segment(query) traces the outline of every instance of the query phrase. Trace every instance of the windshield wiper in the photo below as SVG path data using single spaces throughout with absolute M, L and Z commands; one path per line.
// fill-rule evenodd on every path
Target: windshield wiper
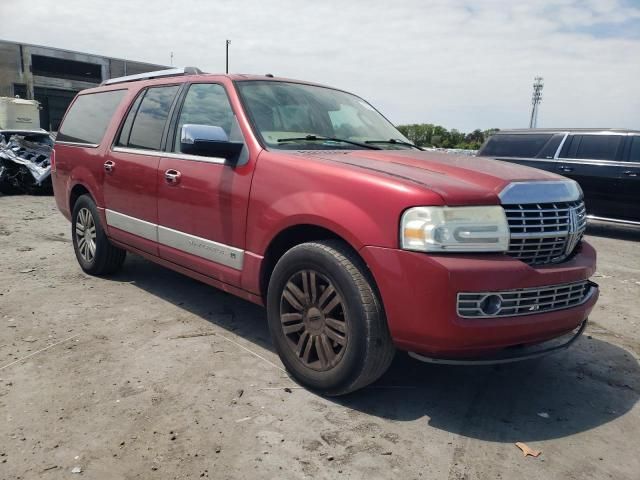
M 368 145 L 369 142 L 365 143 L 358 142 L 340 138 L 332 137 L 328 137 L 312 135 L 308 135 L 304 137 L 298 137 L 282 138 L 277 140 L 278 143 L 290 142 L 301 141 L 331 141 L 345 143 L 369 149 L 381 150 L 381 148 L 372 145 Z
M 399 140 L 393 139 L 389 139 L 391 140 L 368 140 L 364 142 L 367 144 L 394 144 L 407 146 L 415 148 L 422 151 L 423 149 L 417 145 Z

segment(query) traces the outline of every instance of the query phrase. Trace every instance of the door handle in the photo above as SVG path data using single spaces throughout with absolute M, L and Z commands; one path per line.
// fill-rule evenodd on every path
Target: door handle
M 629 170 L 623 171 L 624 175 L 631 177 L 636 177 L 638 176 L 637 172 Z
M 103 166 L 104 166 L 104 170 L 107 172 L 111 172 L 114 170 L 115 166 L 115 162 L 109 160 L 105 162 Z
M 573 168 L 568 166 L 560 166 L 559 169 L 560 170 L 564 172 L 569 172 L 573 171 Z
M 174 169 L 169 169 L 164 172 L 165 182 L 171 185 L 175 185 L 179 183 L 180 181 L 181 176 L 181 172 L 178 171 Z

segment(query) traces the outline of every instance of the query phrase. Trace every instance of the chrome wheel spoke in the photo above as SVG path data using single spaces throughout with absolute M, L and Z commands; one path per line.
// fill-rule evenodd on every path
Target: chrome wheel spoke
M 88 228 L 89 236 L 90 234 L 91 239 L 95 239 L 96 237 L 96 230 L 95 226 L 91 226 L 93 227 Z
M 76 231 L 76 235 L 79 233 L 84 233 L 85 228 L 83 224 L 79 221 L 77 221 L 75 225 Z
M 342 333 L 346 333 L 346 326 L 344 321 L 341 321 L 334 318 L 327 317 L 325 320 L 327 326 L 332 328 L 332 329 Z
M 304 352 L 302 356 L 303 361 L 308 364 L 309 362 L 309 357 L 313 346 L 314 340 L 312 336 L 307 342 Z
M 316 300 L 317 296 L 317 285 L 316 274 L 313 270 L 309 272 L 310 294 L 310 304 L 314 304 Z
M 281 321 L 283 324 L 292 322 L 297 321 L 302 321 L 303 317 L 301 313 L 286 313 L 281 315 Z
M 286 289 L 294 296 L 297 301 L 302 307 L 307 306 L 308 302 L 304 292 L 294 283 L 290 280 L 286 285 Z
M 326 336 L 332 340 L 340 345 L 345 345 L 346 343 L 346 338 L 343 336 L 330 329 L 326 329 L 325 332 Z
M 325 315 L 327 315 L 333 311 L 337 306 L 342 304 L 340 296 L 337 293 L 334 297 L 322 310 Z
M 306 330 L 301 334 L 296 346 L 296 356 L 300 356 L 305 346 L 305 343 L 309 336 L 309 334 Z
M 283 298 L 286 299 L 289 304 L 295 309 L 300 312 L 301 312 L 305 309 L 304 308 L 291 292 L 289 290 L 285 290 L 283 294 Z
M 332 285 L 328 285 L 322 293 L 320 297 L 317 302 L 318 307 L 322 309 L 325 303 L 328 299 L 335 291 L 334 287 Z
M 293 333 L 299 332 L 301 330 L 305 329 L 304 323 L 301 321 L 297 323 L 287 325 L 283 325 L 283 330 L 286 336 L 287 335 Z

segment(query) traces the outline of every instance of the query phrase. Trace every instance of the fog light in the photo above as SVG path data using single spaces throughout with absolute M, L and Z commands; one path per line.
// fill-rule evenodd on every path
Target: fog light
M 479 306 L 481 310 L 484 314 L 489 316 L 497 314 L 500 310 L 502 306 L 502 298 L 498 295 L 488 295 L 481 301 Z

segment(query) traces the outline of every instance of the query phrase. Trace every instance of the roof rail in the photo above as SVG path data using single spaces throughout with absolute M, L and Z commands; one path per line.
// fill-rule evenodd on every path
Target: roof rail
M 181 67 L 179 68 L 174 68 L 156 71 L 147 72 L 139 74 L 132 75 L 113 78 L 103 81 L 100 85 L 108 85 L 127 82 L 165 77 L 185 75 L 194 75 L 203 73 L 201 70 L 195 67 Z

